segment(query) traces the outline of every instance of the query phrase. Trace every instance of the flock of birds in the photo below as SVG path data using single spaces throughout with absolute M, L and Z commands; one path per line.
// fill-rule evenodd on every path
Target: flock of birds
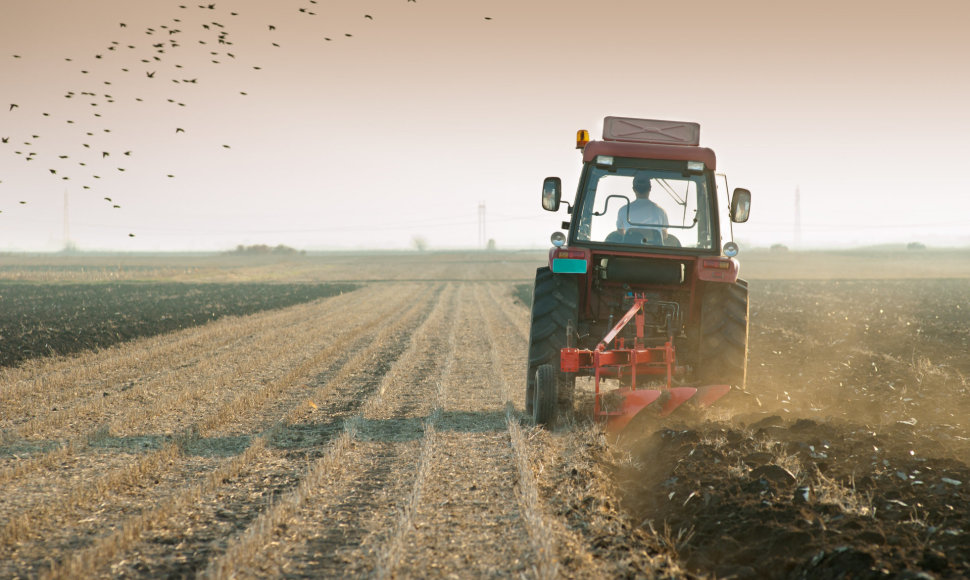
M 180 108 L 189 106 L 184 97 L 160 97 L 164 91 L 172 96 L 171 85 L 186 89 L 204 82 L 204 78 L 187 70 L 197 68 L 201 49 L 212 66 L 238 60 L 229 22 L 241 15 L 217 2 L 195 5 L 178 4 L 178 15 L 163 23 L 144 27 L 138 34 L 125 22 L 118 22 L 119 39 L 105 44 L 103 50 L 85 58 L 65 57 L 65 61 L 78 65 L 85 89 L 66 90 L 63 95 L 65 105 L 51 108 L 57 113 L 38 109 L 30 103 L 9 103 L 6 115 L 38 115 L 36 126 L 49 128 L 53 122 L 69 128 L 74 137 L 46 140 L 40 128 L 20 136 L 0 134 L 0 155 L 11 155 L 38 168 L 52 179 L 79 185 L 82 190 L 96 190 L 108 177 L 123 174 L 130 159 L 138 157 L 135 147 L 116 146 L 118 139 L 107 126 L 112 106 L 132 100 L 138 103 L 156 102 L 161 98 L 169 106 Z M 265 40 L 274 48 L 279 48 L 277 24 L 264 24 Z M 297 15 L 315 17 L 318 0 L 307 0 L 309 5 L 297 7 Z M 132 89 L 145 87 L 137 83 L 150 82 L 149 94 L 131 96 Z M 123 206 L 111 196 L 103 196 L 103 201 L 115 211 Z M 173 123 L 171 133 L 179 136 L 191 132 Z M 363 20 L 374 21 L 374 15 L 363 13 Z M 25 59 L 23 54 L 12 54 L 12 59 Z M 174 172 L 166 172 L 165 179 L 175 178 Z M 335 40 L 333 36 L 322 36 L 327 43 Z M 255 72 L 263 69 L 258 65 L 250 65 Z M 239 96 L 247 97 L 248 91 L 239 90 Z M 222 143 L 222 148 L 231 150 L 231 145 Z M 22 199 L 18 203 L 25 206 L 29 201 Z M 353 38 L 348 31 L 343 37 Z

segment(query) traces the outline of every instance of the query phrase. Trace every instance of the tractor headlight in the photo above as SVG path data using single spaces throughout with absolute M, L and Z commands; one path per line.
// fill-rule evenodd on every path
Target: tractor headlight
M 723 248 L 723 252 L 725 256 L 730 257 L 734 257 L 738 255 L 739 251 L 739 246 L 735 242 L 731 241 L 724 244 Z
M 551 236 L 551 243 L 556 247 L 562 247 L 566 241 L 566 237 L 564 233 L 559 231 L 555 231 Z

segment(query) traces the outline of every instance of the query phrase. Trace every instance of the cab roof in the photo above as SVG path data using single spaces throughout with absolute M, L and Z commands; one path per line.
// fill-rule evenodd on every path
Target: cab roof
M 690 161 L 702 161 L 708 170 L 716 171 L 716 157 L 714 151 L 705 147 L 685 145 L 675 145 L 605 140 L 601 141 L 590 141 L 583 149 L 583 162 L 591 162 L 599 155 L 629 158 Z

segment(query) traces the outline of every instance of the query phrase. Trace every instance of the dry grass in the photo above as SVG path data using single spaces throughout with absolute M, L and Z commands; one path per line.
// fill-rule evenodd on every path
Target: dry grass
M 180 431 L 172 442 L 155 451 L 142 455 L 135 462 L 108 472 L 80 485 L 72 483 L 60 497 L 50 498 L 29 508 L 23 513 L 13 518 L 0 531 L 0 542 L 10 545 L 53 524 L 53 518 L 73 517 L 90 510 L 106 496 L 120 493 L 125 489 L 133 487 L 148 479 L 158 479 L 162 471 L 179 469 L 182 450 L 188 444 L 233 419 L 243 410 L 252 407 L 272 395 L 294 386 L 300 378 L 308 376 L 311 370 L 334 354 L 325 348 L 309 359 L 304 361 L 280 380 L 263 384 L 256 393 L 239 393 L 223 407 L 206 406 L 207 411 L 200 421 L 191 424 Z M 294 339 L 306 340 L 313 335 L 298 326 L 297 336 L 288 336 L 286 341 L 273 334 L 267 346 L 273 346 L 268 355 L 254 357 L 244 350 L 235 351 L 239 357 L 253 361 L 251 369 L 258 368 L 261 363 L 280 357 L 280 350 L 292 345 Z M 427 301 L 413 302 L 411 308 L 399 313 L 400 319 L 381 330 L 385 334 L 410 323 Z M 213 385 L 203 371 L 192 384 L 197 384 L 196 391 L 212 389 Z M 177 407 L 158 408 L 158 412 L 185 414 L 186 409 Z M 182 397 L 181 403 L 191 402 L 189 398 Z M 394 303 L 385 305 L 393 309 Z M 305 358 L 301 353 L 297 358 Z M 323 339 L 316 335 L 318 341 Z
M 298 307 L 295 313 L 287 313 L 278 324 L 273 324 L 272 318 L 261 318 L 257 327 L 243 326 L 247 340 L 213 358 L 198 357 L 194 339 L 177 350 L 175 361 L 183 361 L 178 372 L 143 381 L 141 388 L 118 401 L 114 399 L 109 403 L 104 397 L 56 415 L 39 418 L 21 428 L 29 434 L 45 434 L 65 423 L 77 430 L 83 425 L 105 420 L 110 413 L 119 415 L 75 437 L 52 451 L 16 464 L 0 473 L 0 483 L 20 478 L 38 469 L 52 468 L 108 436 L 147 429 L 167 417 L 188 415 L 188 406 L 212 408 L 204 404 L 207 395 L 223 392 L 236 397 L 190 426 L 182 428 L 179 437 L 204 435 L 293 385 L 295 377 L 333 354 L 337 347 L 331 347 L 304 362 L 283 381 L 277 381 L 246 395 L 239 395 L 234 386 L 274 361 L 292 365 L 293 356 L 303 356 L 293 340 L 307 341 L 317 323 L 308 316 L 306 308 Z M 358 324 L 345 324 L 335 337 L 339 340 L 361 330 Z M 382 320 L 375 313 L 370 320 L 359 319 L 363 326 L 370 328 Z M 127 363 L 133 374 L 142 358 L 136 356 Z M 324 314 L 341 309 L 340 303 L 324 310 Z
M 428 335 L 436 330 L 446 308 L 441 308 L 445 301 L 439 300 L 432 311 L 412 335 L 408 348 L 384 376 L 379 387 L 369 397 L 356 414 L 344 422 L 344 429 L 328 448 L 324 456 L 311 466 L 306 476 L 298 487 L 284 495 L 282 499 L 260 515 L 247 530 L 233 541 L 222 556 L 211 561 L 203 575 L 208 578 L 232 578 L 251 564 L 280 524 L 291 519 L 299 507 L 305 503 L 311 495 L 318 493 L 326 475 L 339 467 L 342 457 L 348 452 L 358 432 L 361 419 L 381 404 L 387 388 L 394 383 L 404 384 L 410 359 L 425 352 L 419 346 Z M 388 325 L 369 348 L 359 352 L 330 383 L 345 380 L 382 347 L 391 335 L 399 331 L 403 323 Z M 425 445 L 422 455 L 433 454 L 434 423 L 430 420 L 425 435 L 433 441 Z M 425 304 L 418 302 L 400 320 L 410 322 Z
M 53 575 L 59 577 L 85 577 L 93 574 L 118 554 L 126 550 L 139 541 L 140 534 L 158 524 L 205 495 L 210 494 L 226 481 L 234 477 L 264 450 L 267 441 L 273 438 L 278 431 L 285 427 L 285 422 L 281 421 L 266 433 L 256 438 L 244 454 L 225 462 L 209 475 L 203 483 L 186 488 L 175 493 L 172 500 L 146 512 L 134 519 L 126 520 L 120 531 L 100 539 L 89 548 L 78 554 L 66 565 L 53 571 Z M 323 349 L 310 359 L 305 361 L 263 390 L 272 393 L 278 393 L 308 377 L 319 364 L 334 354 L 327 349 Z M 397 331 L 411 323 L 427 305 L 427 301 L 416 301 L 410 308 L 399 313 L 399 318 L 388 325 L 378 334 L 377 345 L 381 337 Z M 193 426 L 189 431 L 196 437 L 217 426 L 223 421 L 235 416 L 220 409 L 203 425 Z M 352 435 L 356 430 L 356 423 L 352 422 L 334 445 L 336 457 L 352 442 Z M 362 366 L 367 357 L 363 356 L 348 363 L 344 368 L 346 373 L 351 373 Z M 242 406 L 255 404 L 268 397 L 264 396 L 255 398 L 243 396 L 236 399 L 245 401 L 234 407 L 237 412 Z M 312 482 L 305 481 L 297 491 L 304 494 L 317 486 Z M 281 510 L 277 517 L 286 518 L 289 514 L 287 506 L 291 504 L 284 501 L 284 507 L 272 509 Z M 333 465 L 328 461 L 323 461 L 323 469 Z
M 455 313 L 458 307 L 458 293 L 455 293 L 454 299 L 449 306 L 451 313 L 451 321 L 445 343 L 449 346 L 443 363 L 439 368 L 439 372 L 432 411 L 424 423 L 424 432 L 421 445 L 420 458 L 407 500 L 402 509 L 392 530 L 378 552 L 374 575 L 379 578 L 392 578 L 404 550 L 405 539 L 414 522 L 414 516 L 422 500 L 423 491 L 435 459 L 436 427 L 441 417 L 443 396 L 443 385 L 451 380 L 455 361 L 455 340 L 458 330 L 458 317 Z
M 505 403 L 505 418 L 517 475 L 516 495 L 521 517 L 526 527 L 535 557 L 534 563 L 536 577 L 544 579 L 555 578 L 559 573 L 559 558 L 557 537 L 567 533 L 555 518 L 550 517 L 546 508 L 541 502 L 532 465 L 531 449 L 519 425 L 520 416 L 515 410 L 511 385 L 517 383 L 513 377 L 522 364 L 509 365 L 510 359 L 519 364 L 518 356 L 514 357 L 508 351 L 513 345 L 516 350 L 524 350 L 524 340 L 520 328 L 509 324 L 512 318 L 504 309 L 509 306 L 498 302 L 490 291 L 487 296 L 490 304 L 483 306 L 482 298 L 478 297 L 479 312 L 488 327 L 490 365 L 489 370 L 489 380 L 497 392 L 502 393 Z M 505 324 L 497 321 L 500 316 Z M 516 338 L 508 336 L 514 333 Z

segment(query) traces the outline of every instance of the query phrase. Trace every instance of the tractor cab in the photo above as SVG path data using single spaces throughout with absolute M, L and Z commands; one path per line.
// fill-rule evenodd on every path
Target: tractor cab
M 568 245 L 591 247 L 614 246 L 618 249 L 668 251 L 718 255 L 730 238 L 730 226 L 720 221 L 715 179 L 716 159 L 714 151 L 699 146 L 699 124 L 607 117 L 604 126 L 604 140 L 588 142 L 588 131 L 578 131 L 577 144 L 583 151 L 584 165 L 574 205 L 569 208 L 572 218 L 569 223 Z M 750 191 L 735 189 L 726 215 L 734 222 L 746 222 L 750 205 Z M 543 183 L 543 208 L 549 211 L 557 211 L 561 203 L 561 179 L 552 176 Z

